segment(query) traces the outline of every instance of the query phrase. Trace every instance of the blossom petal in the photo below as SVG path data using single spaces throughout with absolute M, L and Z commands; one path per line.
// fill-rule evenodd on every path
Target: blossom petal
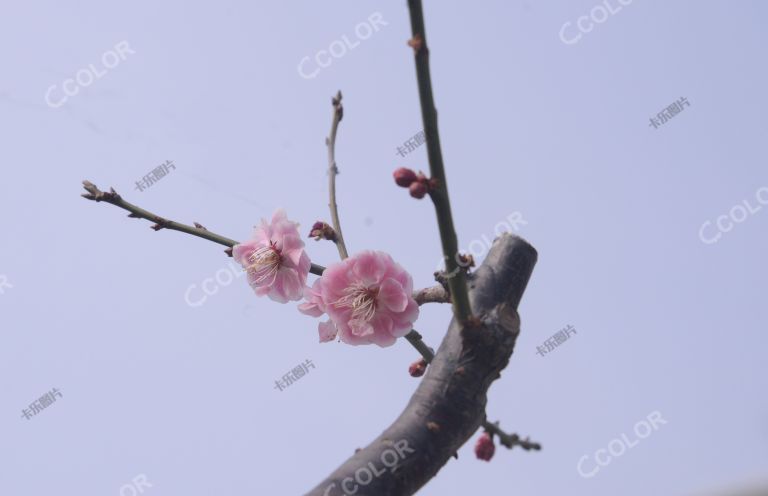
M 337 337 L 338 331 L 335 325 L 331 320 L 327 320 L 326 322 L 322 322 L 318 324 L 319 341 L 322 343 L 332 341 Z
M 356 277 L 362 281 L 365 285 L 371 285 L 380 283 L 387 270 L 387 262 L 392 263 L 391 257 L 381 252 L 366 251 L 361 253 L 355 257 L 353 270 Z
M 406 308 L 408 304 L 408 296 L 405 292 L 401 284 L 396 280 L 392 278 L 386 278 L 379 287 L 378 299 L 377 300 L 394 312 L 403 312 Z

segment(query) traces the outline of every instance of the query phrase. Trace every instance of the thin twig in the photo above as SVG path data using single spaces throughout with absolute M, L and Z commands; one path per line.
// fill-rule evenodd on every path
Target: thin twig
M 430 196 L 435 206 L 446 266 L 446 273 L 455 274 L 448 282 L 452 299 L 454 314 L 458 321 L 464 323 L 470 320 L 472 316 L 466 281 L 466 274 L 459 269 L 458 246 L 457 236 L 454 228 L 440 143 L 437 120 L 437 113 L 434 102 L 429 65 L 429 58 L 421 0 L 408 0 L 412 32 L 412 37 L 409 43 L 414 52 L 421 109 L 431 175 L 434 185 L 430 190 Z
M 334 111 L 330 135 L 326 140 L 326 144 L 328 148 L 328 154 L 329 168 L 328 172 L 329 178 L 329 204 L 333 226 L 337 237 L 335 241 L 339 251 L 340 257 L 343 260 L 349 257 L 342 233 L 338 212 L 336 197 L 335 177 L 338 173 L 335 158 L 335 144 L 338 126 L 343 116 L 342 95 L 340 90 L 337 94 L 332 100 Z M 421 353 L 427 362 L 430 362 L 434 356 L 430 348 L 424 343 L 420 334 L 416 330 L 411 330 L 405 337 L 414 348 Z
M 422 339 L 422 336 L 414 328 L 405 335 L 405 337 L 408 341 L 422 356 L 427 363 L 430 363 L 434 357 L 434 353 L 432 349 L 426 345 Z
M 145 219 L 155 223 L 152 227 L 155 231 L 162 229 L 169 229 L 189 234 L 226 246 L 230 248 L 227 252 L 231 257 L 231 248 L 238 244 L 239 242 L 215 233 L 208 230 L 199 224 L 195 223 L 197 227 L 187 225 L 166 219 L 158 215 L 125 201 L 112 187 L 109 192 L 104 192 L 91 182 L 86 180 L 82 184 L 88 192 L 81 195 L 85 198 L 97 202 L 106 202 L 130 212 L 128 217 Z M 310 268 L 310 272 L 317 275 L 321 275 L 325 268 L 324 267 L 313 263 Z
M 413 292 L 413 297 L 416 302 L 420 306 L 427 303 L 448 303 L 451 301 L 449 292 L 441 285 L 437 285 L 432 287 L 426 288 Z
M 522 439 L 516 434 L 508 434 L 501 430 L 497 422 L 491 423 L 486 420 L 483 424 L 484 429 L 498 436 L 501 444 L 509 449 L 518 446 L 527 451 L 533 450 L 536 451 L 541 450 L 541 445 L 538 443 L 530 441 L 529 438 Z
M 326 144 L 328 149 L 328 159 L 329 167 L 328 171 L 329 181 L 329 206 L 334 229 L 337 236 L 335 242 L 342 260 L 348 258 L 348 254 L 341 229 L 336 198 L 336 177 L 338 173 L 335 157 L 335 145 L 338 126 L 343 117 L 343 107 L 341 103 L 342 97 L 341 90 L 332 100 L 334 110 L 330 135 L 326 140 Z

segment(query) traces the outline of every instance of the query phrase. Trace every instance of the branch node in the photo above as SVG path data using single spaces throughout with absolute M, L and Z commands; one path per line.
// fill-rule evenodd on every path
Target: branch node
M 409 39 L 407 43 L 413 50 L 415 54 L 419 52 L 422 48 L 424 44 L 423 39 L 421 35 L 417 33 L 413 37 Z

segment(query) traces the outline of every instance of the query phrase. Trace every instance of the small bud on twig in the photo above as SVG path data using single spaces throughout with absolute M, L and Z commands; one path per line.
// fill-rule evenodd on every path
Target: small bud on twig
M 328 224 L 322 221 L 316 221 L 313 225 L 309 234 L 309 236 L 317 241 L 323 239 L 332 241 L 336 242 L 338 238 L 336 233 L 334 229 Z
M 412 363 L 409 367 L 409 374 L 413 377 L 419 377 L 423 376 L 426 370 L 427 364 L 426 359 L 422 358 Z
M 397 185 L 403 187 L 409 187 L 413 182 L 417 181 L 417 175 L 413 170 L 403 167 L 394 170 L 393 176 Z
M 495 445 L 493 441 L 492 434 L 486 431 L 480 437 L 476 443 L 474 450 L 477 458 L 486 461 L 490 461 L 493 456 L 495 452 Z
M 411 196 L 418 199 L 422 199 L 428 193 L 437 187 L 437 181 L 426 177 L 422 171 L 416 174 L 413 170 L 403 167 L 397 169 L 393 172 L 393 176 L 397 185 L 406 188 L 408 188 Z

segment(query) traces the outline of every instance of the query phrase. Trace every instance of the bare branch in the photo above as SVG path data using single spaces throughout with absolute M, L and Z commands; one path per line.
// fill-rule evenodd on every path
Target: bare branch
M 453 275 L 448 282 L 452 299 L 454 315 L 461 323 L 469 321 L 472 315 L 472 310 L 467 292 L 466 275 L 459 267 L 458 241 L 453 222 L 438 129 L 437 116 L 433 95 L 429 63 L 429 50 L 427 44 L 421 0 L 408 0 L 410 13 L 412 37 L 408 44 L 413 48 L 424 130 L 431 175 L 431 185 L 429 192 L 436 211 L 446 268 L 446 272 Z
M 155 230 L 166 229 L 177 231 L 193 235 L 229 247 L 226 251 L 228 255 L 232 256 L 231 248 L 240 243 L 234 240 L 212 232 L 196 222 L 194 227 L 166 219 L 158 215 L 125 201 L 112 187 L 109 192 L 103 192 L 94 184 L 86 180 L 82 183 L 88 193 L 81 194 L 84 198 L 98 202 L 106 202 L 130 212 L 128 216 L 132 218 L 142 218 L 155 223 L 150 227 Z M 310 270 L 313 274 L 321 275 L 325 267 L 312 263 Z
M 528 438 L 522 439 L 516 434 L 508 434 L 499 428 L 498 423 L 499 422 L 491 423 L 487 422 L 482 423 L 485 430 L 490 432 L 499 437 L 500 444 L 510 449 L 514 448 L 516 445 L 527 451 L 533 450 L 536 451 L 541 450 L 541 446 L 539 443 L 531 442 Z
M 335 157 L 335 145 L 338 126 L 343 117 L 343 107 L 341 103 L 342 97 L 341 90 L 332 100 L 334 111 L 330 135 L 326 140 L 326 144 L 328 149 L 329 174 L 329 206 L 333 225 L 336 235 L 335 242 L 342 260 L 347 258 L 348 254 L 341 228 L 338 212 L 338 208 L 336 198 L 336 177 L 338 173 Z
M 414 292 L 413 297 L 419 306 L 427 303 L 448 303 L 451 301 L 449 292 L 441 285 L 436 285 L 436 286 L 419 290 Z

